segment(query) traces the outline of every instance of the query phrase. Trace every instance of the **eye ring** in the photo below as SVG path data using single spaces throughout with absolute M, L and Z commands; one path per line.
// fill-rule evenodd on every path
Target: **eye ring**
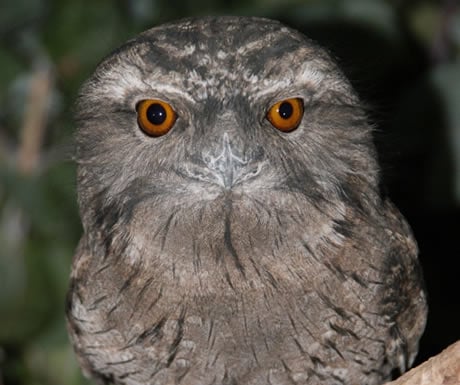
M 173 109 L 170 104 L 164 101 L 156 99 L 147 99 L 139 102 L 136 106 L 138 124 L 142 131 L 149 136 L 158 137 L 167 134 L 173 126 L 177 118 L 177 114 Z
M 272 125 L 277 129 L 283 132 L 290 132 L 296 129 L 299 125 L 301 121 L 303 116 L 304 110 L 303 100 L 300 98 L 290 98 L 279 101 L 270 107 L 267 113 L 267 118 Z

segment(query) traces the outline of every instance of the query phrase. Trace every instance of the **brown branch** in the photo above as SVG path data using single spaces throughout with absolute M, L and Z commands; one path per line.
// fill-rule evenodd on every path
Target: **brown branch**
M 31 174 L 37 169 L 40 157 L 40 153 L 43 139 L 48 118 L 48 108 L 50 95 L 52 87 L 52 77 L 49 65 L 43 65 L 34 72 L 32 78 L 25 111 L 23 125 L 21 129 L 21 135 L 17 161 L 17 167 L 19 171 L 24 174 Z
M 429 360 L 414 368 L 396 380 L 388 383 L 386 385 L 460 385 L 460 340 L 450 346 L 439 354 L 429 359 Z

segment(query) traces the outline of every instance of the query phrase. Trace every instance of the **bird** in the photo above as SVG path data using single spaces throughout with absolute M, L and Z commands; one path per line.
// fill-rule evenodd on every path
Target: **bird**
M 381 172 L 373 142 L 374 127 L 360 98 L 330 53 L 305 35 L 277 21 L 258 17 L 209 16 L 183 19 L 156 26 L 138 35 L 104 58 L 82 86 L 76 102 L 75 158 L 77 166 L 77 197 L 83 232 L 72 262 L 66 308 L 69 336 L 84 374 L 100 384 L 135 385 L 285 385 L 290 384 L 379 385 L 411 367 L 426 323 L 427 303 L 417 245 L 409 225 L 381 187 Z

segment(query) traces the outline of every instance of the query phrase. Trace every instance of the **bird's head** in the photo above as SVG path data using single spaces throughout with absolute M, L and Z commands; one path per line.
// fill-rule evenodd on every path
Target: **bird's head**
M 350 85 L 328 54 L 301 34 L 273 21 L 257 18 L 211 18 L 196 20 L 190 19 L 151 29 L 128 42 L 105 59 L 82 89 L 78 105 L 77 157 L 79 180 L 79 200 L 85 227 L 109 215 L 124 215 L 127 222 L 138 211 L 152 210 L 153 218 L 158 205 L 181 208 L 210 204 L 220 199 L 252 199 L 267 207 L 283 209 L 292 204 L 293 197 L 316 207 L 360 195 L 358 190 L 376 186 L 377 171 L 369 126 L 362 108 Z

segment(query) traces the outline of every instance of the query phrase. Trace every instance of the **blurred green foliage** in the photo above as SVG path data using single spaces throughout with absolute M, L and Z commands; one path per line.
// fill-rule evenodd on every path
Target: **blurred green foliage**
M 388 169 L 390 192 L 409 213 L 423 206 L 425 210 L 458 209 L 460 198 L 460 15 L 458 1 L 352 0 L 236 0 L 232 1 L 188 0 L 2 0 L 0 4 L 0 385 L 73 385 L 90 383 L 82 378 L 66 335 L 63 308 L 71 258 L 81 232 L 75 193 L 75 168 L 72 162 L 72 105 L 80 85 L 102 57 L 130 37 L 151 26 L 180 17 L 213 14 L 259 15 L 279 19 L 305 32 L 330 49 L 365 100 L 369 103 L 380 133 L 390 138 L 390 146 L 398 145 L 389 151 Z M 389 145 L 381 146 L 386 154 Z

